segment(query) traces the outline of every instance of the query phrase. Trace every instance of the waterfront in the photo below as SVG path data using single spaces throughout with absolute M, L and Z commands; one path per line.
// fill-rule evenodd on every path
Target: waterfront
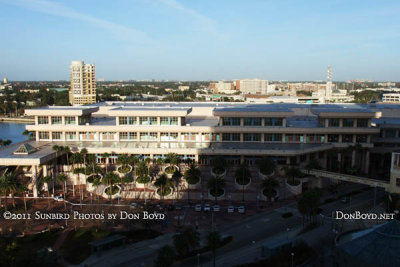
M 7 122 L 0 122 L 0 138 L 4 140 L 10 139 L 13 143 L 14 143 L 20 142 L 25 140 L 29 137 L 27 136 L 22 135 L 22 133 L 25 129 L 25 123 Z

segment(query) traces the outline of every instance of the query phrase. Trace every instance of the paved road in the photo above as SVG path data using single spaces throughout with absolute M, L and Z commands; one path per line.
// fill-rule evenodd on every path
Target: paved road
M 240 263 L 241 259 L 247 261 L 253 261 L 257 255 L 261 255 L 260 246 L 267 240 L 273 238 L 292 238 L 301 230 L 302 224 L 302 218 L 297 209 L 297 204 L 294 203 L 289 205 L 270 211 L 260 213 L 253 216 L 249 216 L 243 215 L 243 219 L 236 222 L 221 226 L 217 229 L 223 235 L 231 235 L 234 237 L 231 243 L 225 246 L 217 251 L 217 266 L 232 266 Z M 164 245 L 168 244 L 172 244 L 172 234 L 161 236 L 154 240 L 148 240 L 130 245 L 122 249 L 118 249 L 107 252 L 101 257 L 92 256 L 83 263 L 92 266 L 151 266 L 156 258 L 158 249 Z M 352 196 L 352 202 L 344 204 L 339 201 L 326 204 L 322 206 L 324 215 L 330 216 L 333 210 L 360 210 L 373 206 L 374 189 L 368 191 L 364 191 L 356 195 Z M 212 253 L 206 253 L 198 258 L 194 257 L 178 262 L 175 266 L 197 266 L 198 260 L 200 260 L 200 266 L 212 266 Z M 282 218 L 281 214 L 290 211 L 295 215 L 286 219 Z M 377 199 L 381 198 L 385 193 L 381 191 L 377 191 Z M 227 216 L 222 213 L 215 216 Z M 206 233 L 203 231 L 202 236 L 204 237 Z

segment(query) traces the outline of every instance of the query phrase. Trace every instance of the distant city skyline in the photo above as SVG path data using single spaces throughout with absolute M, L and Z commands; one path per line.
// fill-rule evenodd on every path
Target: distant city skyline
M 325 81 L 327 65 L 332 66 L 333 81 L 343 81 L 360 79 L 380 81 L 400 81 L 400 52 L 398 48 L 400 41 L 400 1 L 394 1 L 341 1 L 244 1 L 224 0 L 220 1 L 146 0 L 115 0 L 111 5 L 109 1 L 47 0 L 0 0 L 2 39 L 0 43 L 0 78 L 7 77 L 9 81 L 69 80 L 69 66 L 72 60 L 80 60 L 96 65 L 96 77 L 108 80 L 227 80 L 251 78 L 292 81 Z

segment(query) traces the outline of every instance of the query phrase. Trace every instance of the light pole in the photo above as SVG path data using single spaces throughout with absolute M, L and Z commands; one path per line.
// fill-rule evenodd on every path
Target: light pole
M 294 252 L 292 252 L 291 255 L 291 267 L 294 267 Z

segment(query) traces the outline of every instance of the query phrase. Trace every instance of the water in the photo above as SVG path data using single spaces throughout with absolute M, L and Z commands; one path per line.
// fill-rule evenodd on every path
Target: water
M 5 122 L 0 122 L 0 138 L 4 140 L 10 139 L 13 143 L 17 143 L 28 139 L 28 136 L 25 136 L 22 134 L 25 129 L 25 123 Z

